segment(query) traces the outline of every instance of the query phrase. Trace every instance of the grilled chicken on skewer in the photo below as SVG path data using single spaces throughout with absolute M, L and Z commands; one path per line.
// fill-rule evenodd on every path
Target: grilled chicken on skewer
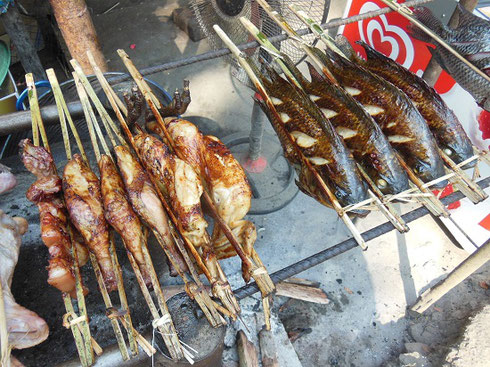
M 391 83 L 373 74 L 369 71 L 328 50 L 328 56 L 316 48 L 312 48 L 348 93 L 352 95 L 373 117 L 379 125 L 393 147 L 398 150 L 408 165 L 424 182 L 428 182 L 444 175 L 444 164 L 438 153 L 436 142 L 424 119 L 408 96 Z M 438 186 L 445 186 L 444 181 Z
M 26 168 L 39 179 L 31 185 L 26 194 L 28 200 L 37 204 L 39 210 L 42 242 L 48 247 L 50 256 L 48 270 L 48 283 L 63 292 L 70 293 L 71 297 L 75 297 L 75 278 L 72 267 L 72 258 L 70 254 L 71 244 L 69 232 L 69 223 L 64 205 L 61 198 L 61 179 L 57 176 L 52 156 L 45 148 L 35 146 L 26 138 L 21 143 L 21 157 Z M 88 256 L 87 250 L 80 240 L 75 240 L 74 244 L 77 248 L 80 266 L 86 263 Z
M 79 154 L 75 154 L 71 160 L 66 164 L 63 174 L 63 189 L 67 208 L 72 222 L 83 237 L 84 241 L 95 256 L 100 267 L 104 280 L 108 292 L 114 291 L 117 287 L 116 277 L 114 271 L 109 249 L 109 231 L 104 215 L 100 185 L 98 178 L 84 162 L 82 158 Z
M 255 227 L 253 223 L 243 219 L 250 209 L 252 193 L 247 179 L 243 169 L 233 156 L 230 151 L 218 138 L 211 136 L 204 136 L 204 155 L 206 164 L 205 179 L 214 203 L 219 214 L 231 228 L 239 240 L 242 247 L 247 256 L 252 256 L 253 248 L 257 236 Z M 235 256 L 236 252 L 218 226 L 215 226 L 213 233 L 213 243 L 217 254 L 220 259 Z M 243 267 L 246 265 L 242 263 L 242 276 L 247 283 L 250 279 L 250 271 Z
M 201 208 L 200 199 L 203 192 L 202 184 L 198 175 L 191 166 L 174 155 L 166 145 L 156 138 L 147 134 L 141 133 L 134 136 L 135 145 L 139 152 L 144 158 L 147 166 L 159 180 L 164 194 L 167 200 L 171 205 L 177 218 L 182 225 L 183 235 L 199 252 L 196 260 L 202 264 L 201 268 L 208 278 L 212 287 L 213 294 L 221 300 L 226 308 L 234 315 L 239 312 L 238 303 L 234 297 L 230 286 L 218 262 L 209 237 L 206 231 L 207 223 L 203 216 Z
M 130 201 L 134 210 L 152 229 L 156 230 L 167 246 L 166 250 L 170 252 L 178 263 L 179 268 L 184 271 L 188 270 L 187 265 L 176 247 L 174 243 L 168 222 L 168 218 L 153 185 L 145 172 L 139 163 L 126 146 L 116 146 L 115 151 L 117 159 L 117 163 Z M 177 275 L 175 269 L 171 269 L 173 277 Z
M 246 255 L 251 256 L 256 237 L 256 232 L 254 224 L 243 219 L 250 209 L 251 201 L 251 190 L 243 168 L 235 159 L 227 147 L 216 138 L 211 136 L 203 136 L 196 126 L 190 122 L 180 118 L 170 117 L 164 119 L 165 125 L 174 142 L 175 146 L 186 160 L 200 175 L 205 185 L 210 191 L 211 197 L 219 214 L 230 227 L 238 239 Z M 236 252 L 218 226 L 214 226 L 212 239 L 214 250 L 218 258 L 221 259 L 235 256 Z M 165 136 L 157 122 L 149 121 L 145 126 L 151 131 L 157 134 L 164 140 Z M 250 272 L 244 263 L 242 273 L 246 281 L 250 281 Z
M 134 257 L 142 274 L 144 281 L 147 286 L 151 285 L 150 271 L 147 267 L 142 250 L 146 240 L 142 230 L 142 224 L 127 199 L 123 183 L 121 179 L 114 163 L 110 157 L 106 155 L 102 155 L 99 161 L 99 165 L 101 181 L 101 190 L 105 212 L 105 217 L 107 221 L 120 235 L 131 253 Z

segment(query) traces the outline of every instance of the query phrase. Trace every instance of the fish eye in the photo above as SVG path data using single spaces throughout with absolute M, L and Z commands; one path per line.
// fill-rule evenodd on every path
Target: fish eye
M 377 186 L 380 188 L 386 188 L 388 184 L 387 183 L 384 179 L 378 179 L 377 182 Z
M 444 148 L 443 151 L 446 155 L 451 156 L 453 154 L 453 150 L 449 148 Z
M 415 174 L 419 174 L 420 173 L 420 169 L 419 171 L 418 167 L 414 167 L 413 170 L 413 171 Z

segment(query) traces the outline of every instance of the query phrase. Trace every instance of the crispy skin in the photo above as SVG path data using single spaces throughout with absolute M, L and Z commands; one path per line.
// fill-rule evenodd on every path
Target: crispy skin
M 314 52 L 321 58 L 343 87 L 355 88 L 361 92 L 353 97 L 364 106 L 374 106 L 382 109 L 383 111 L 375 115 L 374 118 L 394 148 L 399 151 L 408 164 L 425 183 L 444 175 L 444 165 L 438 153 L 435 140 L 424 119 L 410 99 L 399 88 L 359 66 L 333 53 L 328 51 L 328 57 L 318 49 L 313 48 Z M 446 184 L 441 182 L 441 186 Z
M 127 148 L 119 145 L 115 150 L 118 166 L 130 201 L 134 210 L 152 229 L 156 230 L 165 242 L 168 250 L 174 257 L 178 263 L 177 265 L 184 271 L 188 270 L 186 264 L 174 243 L 168 222 L 168 218 L 153 185 L 140 164 Z M 176 275 L 175 270 L 172 270 L 172 276 Z
M 357 162 L 361 165 L 373 181 L 384 194 L 395 194 L 408 189 L 408 178 L 406 173 L 399 164 L 393 149 L 377 124 L 358 102 L 340 88 L 332 84 L 328 79 L 323 77 L 308 63 L 311 78 L 311 82 L 307 81 L 285 54 L 283 59 L 288 61 L 288 68 L 293 72 L 296 79 L 300 82 L 306 93 L 310 95 L 310 99 L 314 99 L 317 106 L 330 115 L 329 120 L 343 138 L 345 143 L 352 153 Z
M 36 176 L 38 179 L 42 176 L 50 176 L 56 174 L 56 171 L 53 159 L 51 155 L 47 150 L 42 147 L 35 147 L 29 139 L 23 139 L 19 144 L 21 150 L 22 160 L 26 169 Z
M 109 231 L 104 215 L 100 185 L 98 178 L 84 162 L 79 154 L 75 154 L 71 160 L 66 165 L 63 174 L 63 190 L 68 211 L 72 222 L 82 236 L 85 242 L 96 258 L 101 270 L 107 290 L 110 292 L 117 288 L 116 280 L 109 251 Z
M 204 144 L 204 155 L 206 167 L 205 172 L 205 180 L 218 213 L 229 226 L 237 237 L 244 251 L 248 256 L 252 255 L 253 248 L 256 238 L 256 230 L 253 223 L 243 219 L 250 209 L 252 193 L 247 179 L 243 169 L 233 156 L 228 148 L 217 138 L 213 136 L 204 136 L 203 140 Z M 217 225 L 213 229 L 213 244 L 217 255 L 219 259 L 231 257 L 237 255 L 233 247 Z M 242 276 L 247 283 L 250 279 L 250 270 L 242 262 Z
M 326 206 L 331 206 L 328 198 L 324 196 L 313 177 L 295 154 L 287 141 L 282 130 L 286 129 L 289 134 L 300 133 L 316 140 L 310 147 L 300 147 L 303 155 L 309 159 L 316 170 L 343 206 L 359 202 L 367 198 L 367 192 L 366 187 L 360 176 L 353 158 L 342 139 L 316 105 L 302 92 L 282 78 L 274 70 L 269 69 L 270 80 L 262 76 L 262 81 L 267 93 L 277 101 L 276 109 L 279 114 L 285 114 L 280 122 L 268 109 L 268 107 L 264 102 L 260 102 L 262 107 L 269 118 L 279 136 L 287 157 L 296 166 L 300 180 L 299 186 L 304 192 L 313 197 Z
M 142 246 L 145 246 L 145 237 L 142 230 L 142 224 L 128 201 L 122 180 L 121 179 L 114 163 L 110 157 L 106 155 L 102 155 L 99 161 L 99 165 L 101 181 L 101 189 L 103 200 L 105 217 L 107 221 L 120 235 L 131 253 L 134 257 L 138 265 L 146 284 L 149 286 L 151 282 L 149 271 L 142 252 Z
M 186 120 L 174 117 L 169 117 L 164 119 L 165 128 L 166 127 L 175 144 L 175 148 L 181 153 L 181 156 L 185 157 L 186 163 L 190 164 L 195 171 L 203 178 L 204 168 L 203 148 L 204 146 L 202 134 L 194 124 Z M 165 136 L 158 123 L 154 121 L 146 122 L 146 127 L 151 131 L 161 137 L 163 141 L 166 141 Z
M 48 283 L 63 292 L 69 293 L 75 298 L 75 281 L 72 258 L 70 254 L 71 243 L 68 228 L 69 224 L 65 208 L 60 196 L 61 190 L 61 181 L 55 173 L 54 163 L 51 154 L 43 148 L 33 146 L 30 140 L 26 139 L 21 142 L 21 156 L 26 168 L 39 178 L 30 186 L 25 196 L 38 206 L 40 220 L 41 238 L 49 252 Z
M 184 235 L 189 238 L 196 247 L 202 246 L 205 241 L 205 232 L 207 225 L 202 213 L 200 202 L 200 198 L 203 189 L 199 178 L 191 166 L 173 155 L 165 144 L 153 136 L 146 134 L 139 134 L 134 137 L 136 147 L 144 158 L 147 166 L 165 187 L 165 195 L 167 200 L 171 205 L 185 232 Z
M 446 104 L 438 93 L 421 78 L 389 58 L 372 48 L 364 42 L 357 42 L 366 50 L 367 56 L 367 61 L 363 61 L 359 59 L 355 60 L 372 72 L 391 82 L 403 91 L 412 100 L 419 111 L 425 119 L 430 129 L 434 135 L 440 148 L 446 150 L 450 151 L 450 158 L 459 163 L 473 156 L 473 152 L 472 145 L 462 126 L 454 113 Z M 470 166 L 474 166 L 477 162 L 472 162 Z

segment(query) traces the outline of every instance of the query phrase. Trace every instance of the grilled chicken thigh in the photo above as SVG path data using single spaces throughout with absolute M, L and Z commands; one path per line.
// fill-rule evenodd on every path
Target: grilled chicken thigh
M 109 249 L 109 231 L 104 215 L 100 185 L 98 178 L 84 162 L 79 154 L 75 154 L 71 160 L 66 164 L 63 174 L 63 189 L 65 196 L 66 205 L 72 222 L 82 236 L 85 242 L 94 254 L 100 267 L 107 290 L 110 292 L 117 288 L 116 279 L 111 260 Z
M 149 286 L 151 282 L 149 271 L 142 252 L 142 246 L 145 246 L 145 237 L 142 230 L 142 224 L 128 201 L 122 180 L 121 179 L 114 163 L 110 157 L 106 155 L 102 155 L 99 161 L 99 165 L 101 181 L 101 190 L 102 194 L 106 220 L 120 235 L 131 253 L 134 257 L 138 265 L 146 284 Z
M 167 216 L 161 202 L 155 189 L 149 178 L 139 163 L 129 150 L 129 149 L 123 146 L 117 146 L 115 150 L 118 165 L 130 201 L 134 210 L 150 227 L 156 231 L 166 244 L 168 250 L 177 262 L 177 266 L 184 271 L 188 270 L 187 266 L 181 255 L 176 247 L 171 234 Z M 177 275 L 174 268 L 171 272 L 173 276 Z

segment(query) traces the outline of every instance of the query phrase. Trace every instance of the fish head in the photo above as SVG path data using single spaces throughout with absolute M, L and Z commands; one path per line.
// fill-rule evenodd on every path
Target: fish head
M 445 174 L 444 165 L 438 153 L 432 154 L 432 159 L 427 160 L 421 159 L 416 158 L 414 164 L 409 164 L 414 172 L 422 181 L 426 183 L 434 180 L 444 175 Z M 446 180 L 436 184 L 432 186 L 435 188 L 439 188 L 447 186 L 447 180 Z
M 456 163 L 460 163 L 469 158 L 473 156 L 473 148 L 470 142 L 466 139 L 452 139 L 451 142 L 443 145 L 440 141 L 439 145 L 440 149 Z

